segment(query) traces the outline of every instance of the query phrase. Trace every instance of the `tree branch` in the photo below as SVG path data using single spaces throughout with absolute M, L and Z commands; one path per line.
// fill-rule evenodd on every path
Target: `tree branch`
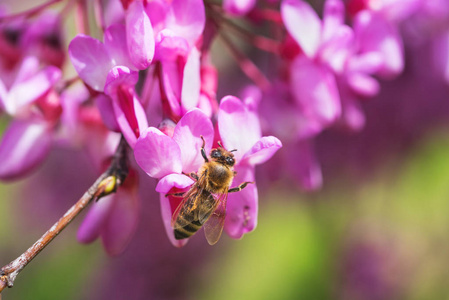
M 0 275 L 0 298 L 2 290 L 6 287 L 12 287 L 17 276 L 28 264 L 35 257 L 81 212 L 89 204 L 94 200 L 97 200 L 116 191 L 117 187 L 121 185 L 125 179 L 128 173 L 128 167 L 127 152 L 128 146 L 123 136 L 108 169 L 102 174 L 98 178 L 94 183 L 75 204 L 37 241 L 27 250 L 17 258 L 8 264 L 1 268 Z

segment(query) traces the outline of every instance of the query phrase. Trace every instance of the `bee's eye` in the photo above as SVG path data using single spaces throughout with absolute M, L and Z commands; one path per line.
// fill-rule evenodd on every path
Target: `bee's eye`
M 217 158 L 221 157 L 221 153 L 219 151 L 215 150 L 213 152 L 212 150 L 211 157 L 213 158 Z
M 227 156 L 226 161 L 227 164 L 232 166 L 235 162 L 233 158 L 232 157 L 228 157 Z

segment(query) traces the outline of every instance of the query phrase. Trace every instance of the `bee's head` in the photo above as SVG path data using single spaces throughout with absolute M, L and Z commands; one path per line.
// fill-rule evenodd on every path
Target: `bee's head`
M 236 149 L 229 151 L 228 151 L 222 147 L 221 143 L 218 143 L 220 147 L 212 149 L 210 153 L 210 156 L 212 160 L 221 163 L 230 167 L 234 166 L 235 162 L 234 155 L 231 153 L 237 150 Z

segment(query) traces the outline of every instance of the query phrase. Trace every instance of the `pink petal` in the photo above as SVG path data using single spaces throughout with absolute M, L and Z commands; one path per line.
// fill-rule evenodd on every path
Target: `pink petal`
M 131 60 L 128 50 L 127 45 L 122 41 L 126 40 L 126 27 L 122 24 L 118 23 L 111 26 L 106 29 L 104 35 L 104 44 L 110 56 L 114 61 L 114 65 L 125 66 L 133 70 L 136 70 L 136 68 Z
M 39 70 L 39 60 L 34 56 L 28 56 L 23 59 L 23 60 L 17 73 L 15 80 L 15 82 L 19 82 L 28 80 L 28 79 L 36 74 Z
M 52 135 L 51 128 L 46 122 L 38 121 L 28 121 L 14 120 L 6 130 L 0 144 L 0 173 L 0 179 L 4 180 L 13 179 L 25 175 L 37 167 L 41 163 L 48 154 L 51 148 L 52 142 Z
M 130 58 L 136 67 L 141 70 L 147 69 L 154 57 L 155 45 L 153 29 L 149 17 L 145 12 L 141 1 L 133 1 L 129 6 L 126 13 L 127 46 Z
M 204 4 L 202 0 L 173 0 L 170 9 L 167 13 L 166 18 L 166 28 L 172 30 L 177 35 L 186 39 L 191 47 L 195 45 L 203 32 L 206 20 L 205 9 Z
M 353 91 L 359 95 L 369 97 L 375 96 L 380 91 L 380 85 L 378 81 L 370 76 L 366 75 L 362 73 L 352 73 L 347 75 L 347 80 L 348 84 L 352 89 Z
M 248 85 L 250 86 L 245 87 L 240 94 L 240 97 L 247 108 L 252 111 L 257 111 L 260 102 L 261 102 L 263 95 L 261 89 L 256 86 L 252 85 Z
M 183 78 L 181 94 L 181 103 L 184 111 L 187 111 L 198 106 L 201 85 L 200 68 L 200 52 L 194 47 L 187 58 L 183 73 Z
M 385 16 L 390 20 L 395 21 L 393 22 L 398 23 L 409 17 L 413 14 L 418 12 L 419 9 L 426 9 L 422 7 L 428 3 L 438 3 L 438 1 L 433 1 L 411 0 L 384 0 L 380 9 Z M 375 7 L 379 5 L 374 1 L 369 2 L 371 9 L 376 10 Z M 439 6 L 440 11 L 444 4 Z
M 258 194 L 256 184 L 248 184 L 244 189 L 238 192 L 228 194 L 227 206 L 225 224 L 225 230 L 230 237 L 236 239 L 240 239 L 244 234 L 253 231 L 257 225 L 258 203 Z M 254 182 L 254 168 L 250 166 L 239 166 L 236 168 L 237 174 L 233 183 L 232 187 L 238 186 L 242 182 L 247 181 Z
M 357 55 L 353 55 L 348 61 L 348 71 L 353 72 L 358 72 L 362 73 L 373 74 L 377 72 L 382 68 L 383 62 L 383 57 L 381 53 L 377 52 L 370 52 Z
M 138 78 L 138 73 L 120 65 L 119 67 L 115 67 L 109 72 L 104 92 L 112 98 L 112 105 L 116 120 L 119 126 L 121 131 L 129 144 L 133 148 L 140 133 L 148 127 L 148 123 L 145 112 L 141 104 L 134 91 L 134 86 L 137 82 Z
M 298 147 L 290 147 L 285 150 L 291 152 L 286 154 L 291 157 L 299 157 L 294 163 L 287 165 L 293 175 L 295 175 L 298 181 L 302 188 L 308 191 L 319 189 L 322 185 L 323 180 L 320 166 L 316 158 L 314 151 L 313 146 L 310 141 L 304 141 L 299 143 Z
M 114 111 L 112 103 L 112 99 L 108 96 L 104 94 L 99 94 L 95 99 L 98 109 L 102 117 L 102 119 L 105 124 L 109 129 L 114 131 L 119 132 L 120 130 L 119 124 L 117 122 Z
M 115 195 L 113 195 L 114 199 L 114 203 L 105 223 L 101 230 L 101 236 L 104 247 L 108 254 L 113 256 L 121 254 L 129 243 L 130 242 L 137 227 L 139 216 L 139 198 L 136 187 L 130 187 L 122 188 L 124 187 L 118 189 Z
M 345 70 L 348 59 L 353 51 L 354 35 L 352 30 L 349 26 L 343 25 L 336 30 L 333 34 L 320 48 L 319 55 L 322 62 L 328 64 L 332 68 L 335 73 L 340 74 Z
M 61 77 L 61 72 L 58 68 L 51 66 L 47 66 L 46 68 L 20 82 L 15 82 L 9 92 L 7 99 L 4 103 L 6 111 L 11 115 L 15 115 L 26 114 L 29 109 L 27 105 L 38 99 L 50 90 Z
M 383 60 L 383 65 L 378 72 L 378 75 L 389 77 L 395 76 L 402 72 L 404 66 L 403 55 L 403 49 L 402 40 L 396 27 L 390 23 L 381 15 L 365 10 L 358 14 L 355 20 L 354 27 L 360 50 L 361 53 L 376 52 L 381 53 Z
M 157 36 L 160 31 L 166 28 L 166 20 L 168 12 L 171 8 L 171 1 L 161 0 L 154 0 L 152 1 L 146 1 L 145 10 L 151 21 L 152 27 L 153 25 L 154 35 Z
M 256 3 L 256 0 L 224 0 L 223 3 L 223 9 L 228 13 L 232 15 L 241 16 L 246 14 L 251 10 L 253 9 Z
M 165 229 L 170 241 L 174 246 L 179 248 L 183 246 L 187 243 L 189 239 L 176 240 L 174 236 L 174 231 L 172 226 L 171 225 L 171 221 L 173 212 L 169 199 L 164 196 L 166 195 L 161 193 L 160 195 L 160 199 L 161 213 Z
M 108 72 L 115 65 L 104 45 L 99 41 L 88 36 L 79 34 L 70 42 L 68 49 L 71 61 L 75 69 L 81 78 L 85 82 L 96 91 L 103 91 Z
M 327 68 L 312 61 L 302 56 L 298 56 L 292 64 L 291 75 L 291 86 L 293 95 L 307 119 L 311 119 L 325 127 L 335 121 L 341 115 L 341 107 L 339 95 L 334 75 Z
M 281 4 L 281 11 L 282 19 L 289 33 L 301 47 L 306 55 L 311 58 L 315 56 L 319 46 L 321 38 L 321 21 L 312 7 L 307 3 L 301 0 L 283 0 Z
M 182 164 L 182 170 L 187 173 L 193 172 L 197 172 L 198 170 L 204 162 L 204 158 L 202 157 L 200 152 L 202 144 L 201 135 L 203 136 L 206 142 L 205 148 L 207 154 L 211 150 L 214 134 L 213 126 L 211 121 L 200 109 L 193 109 L 184 115 L 177 124 L 174 131 L 173 139 L 179 146 L 181 150 Z
M 191 186 L 194 182 L 191 178 L 183 174 L 170 174 L 160 179 L 156 187 L 156 191 L 165 195 L 166 194 L 173 188 L 184 189 Z
M 121 2 L 117 0 L 113 0 L 115 1 L 108 1 L 103 5 L 103 9 L 104 27 L 109 27 L 110 25 L 117 24 L 123 22 L 125 15 L 123 6 Z
M 257 142 L 254 145 L 249 151 L 245 153 L 244 157 L 242 159 L 241 164 L 246 164 L 254 166 L 254 165 L 263 163 L 270 159 L 282 146 L 282 144 L 280 140 L 273 136 L 269 136 L 267 137 L 263 137 Z
M 296 126 L 297 132 L 297 136 L 299 140 L 311 139 L 312 138 L 319 134 L 326 126 L 316 118 L 312 116 L 305 116 L 302 112 L 298 112 L 297 115 L 296 119 L 297 123 Z
M 0 107 L 1 111 L 5 110 L 5 101 L 7 101 L 8 92 L 7 91 L 6 87 L 1 79 L 0 80 Z
M 142 133 L 135 145 L 134 154 L 137 164 L 150 176 L 156 178 L 161 178 L 171 173 L 182 173 L 182 162 L 180 146 L 171 138 L 165 135 L 157 129 L 153 127 L 150 127 Z
M 435 67 L 440 71 L 447 83 L 449 83 L 449 31 L 446 31 L 446 32 L 436 39 L 434 46 L 434 53 L 433 58 L 434 56 Z
M 344 23 L 344 14 L 345 10 L 344 3 L 340 0 L 326 0 L 324 8 L 323 19 L 323 40 L 325 41 L 329 40 Z
M 177 36 L 174 32 L 169 29 L 163 29 L 157 36 L 156 42 L 155 59 L 162 61 L 175 61 L 179 56 L 186 57 L 190 50 L 190 47 L 186 39 L 182 37 Z
M 77 234 L 77 238 L 79 242 L 87 244 L 92 242 L 96 240 L 100 235 L 100 231 L 106 220 L 108 215 L 113 207 L 114 201 L 114 195 L 110 195 L 101 199 L 97 202 L 93 203 L 90 209 L 86 215 L 78 230 Z
M 261 138 L 261 130 L 257 114 L 249 110 L 238 98 L 231 96 L 226 96 L 221 101 L 218 116 L 218 128 L 224 147 L 230 150 L 237 149 L 234 155 L 237 162 L 240 161 L 244 154 L 251 149 L 256 142 Z
M 181 76 L 179 70 L 179 64 L 177 60 L 175 61 L 161 61 L 162 73 L 162 78 L 161 78 L 164 91 L 168 103 L 170 107 L 170 111 L 177 116 L 181 115 L 180 97 L 181 89 Z
M 106 80 L 105 84 L 105 88 L 104 90 L 107 95 L 112 95 L 117 93 L 117 90 L 121 85 L 134 87 L 138 80 L 138 72 L 130 70 L 127 66 L 116 66 L 108 70 L 107 82 Z
M 358 100 L 353 95 L 347 94 L 349 95 L 342 95 L 342 103 L 343 107 L 342 120 L 349 129 L 356 132 L 362 130 L 365 124 L 366 119 L 360 104 Z

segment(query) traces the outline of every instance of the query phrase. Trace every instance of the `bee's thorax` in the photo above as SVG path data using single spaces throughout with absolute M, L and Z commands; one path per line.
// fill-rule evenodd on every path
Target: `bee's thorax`
M 233 169 L 221 163 L 212 161 L 206 163 L 200 171 L 201 175 L 206 171 L 207 185 L 206 190 L 212 193 L 225 193 L 232 183 L 232 181 L 234 174 Z

